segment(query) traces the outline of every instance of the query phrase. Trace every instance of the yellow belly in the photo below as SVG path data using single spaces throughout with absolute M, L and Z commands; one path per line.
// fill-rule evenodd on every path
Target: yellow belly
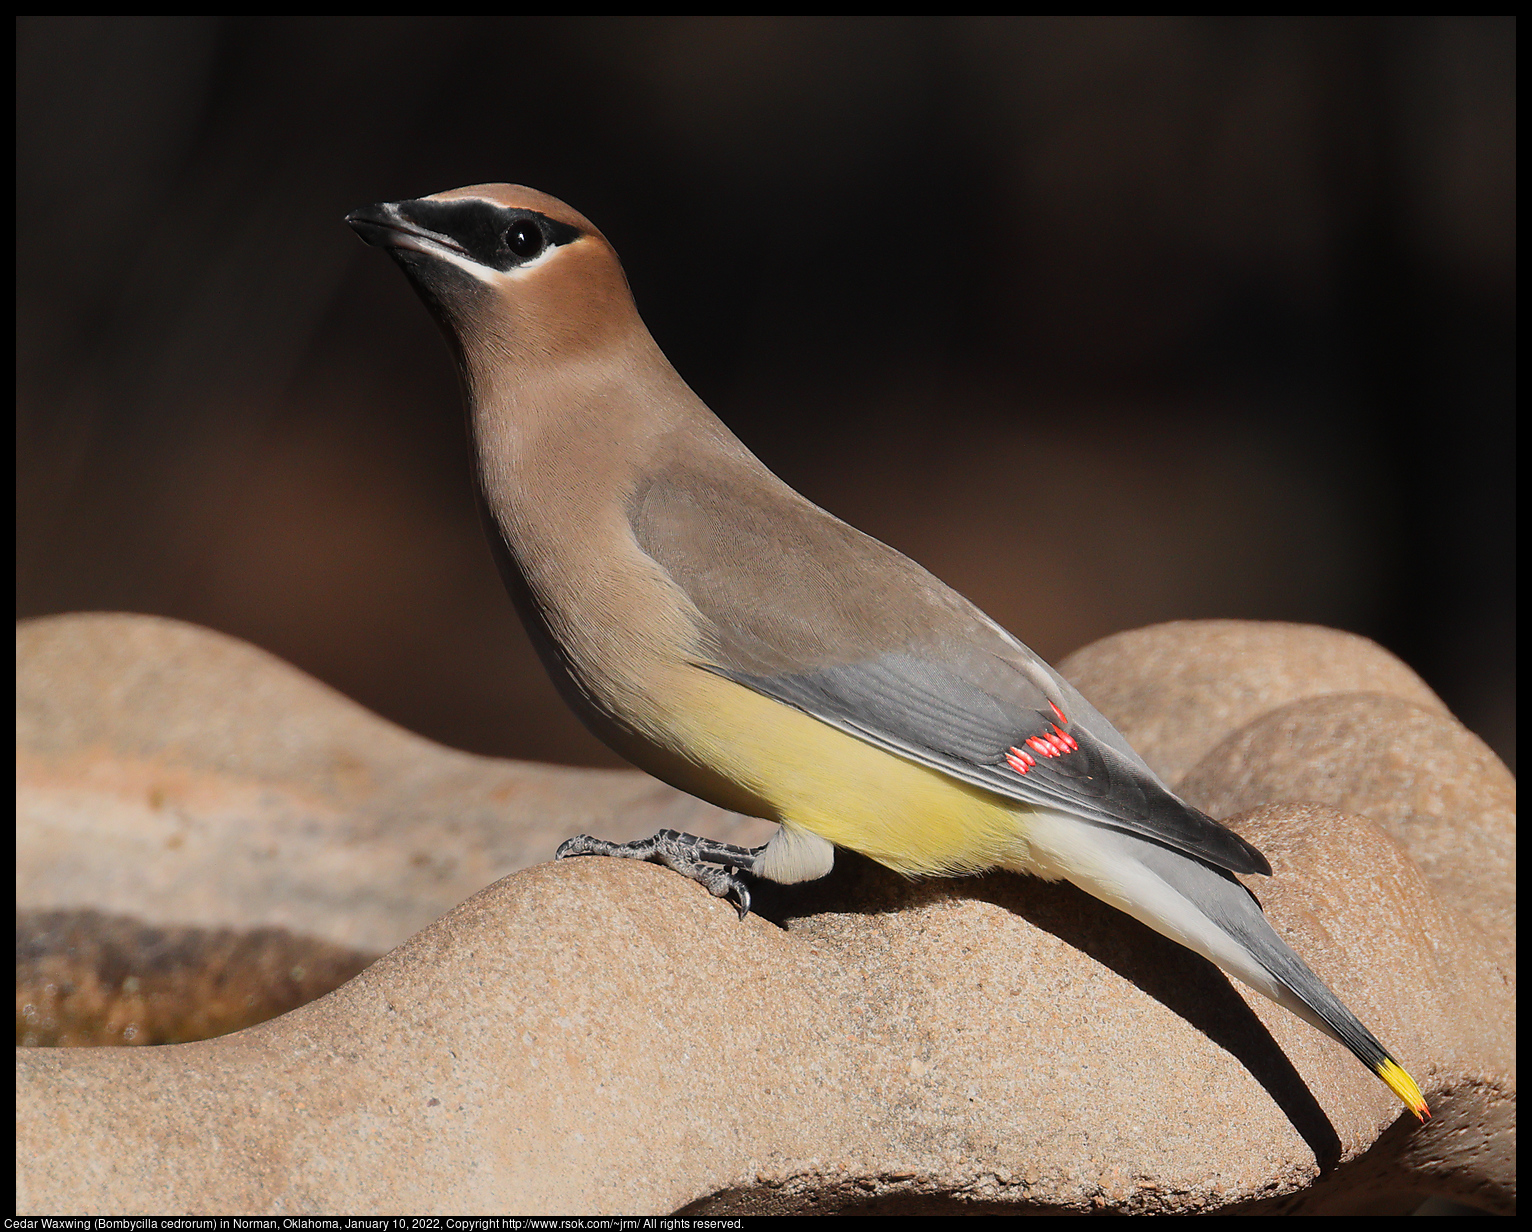
M 810 832 L 908 875 L 972 873 L 999 865 L 1022 869 L 1031 863 L 1025 839 L 1027 807 L 875 747 L 788 706 L 706 671 L 688 667 L 676 681 L 690 695 L 684 713 L 670 708 L 667 725 L 683 756 L 740 788 L 758 807 L 745 809 Z M 717 797 L 701 779 L 685 782 L 685 770 L 662 776 L 706 798 Z M 717 802 L 738 809 L 742 803 L 738 797 Z

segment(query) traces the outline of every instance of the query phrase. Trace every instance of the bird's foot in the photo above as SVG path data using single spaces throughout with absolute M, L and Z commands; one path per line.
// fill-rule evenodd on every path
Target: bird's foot
M 562 843 L 555 852 L 555 859 L 584 855 L 600 855 L 644 860 L 664 865 L 699 883 L 712 894 L 735 902 L 741 919 L 749 914 L 750 894 L 741 873 L 750 871 L 764 847 L 748 848 L 673 830 L 665 829 L 648 838 L 625 843 L 617 843 L 587 835 L 575 836 Z

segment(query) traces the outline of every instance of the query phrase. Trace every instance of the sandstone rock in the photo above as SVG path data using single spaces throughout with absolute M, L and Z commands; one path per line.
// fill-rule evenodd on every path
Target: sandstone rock
M 737 842 L 761 842 L 775 827 L 718 810 L 636 771 L 581 770 L 482 757 L 451 750 L 396 727 L 264 651 L 219 633 L 159 617 L 95 613 L 23 621 L 17 629 L 17 905 L 20 910 L 94 910 L 152 925 L 204 929 L 274 927 L 349 950 L 378 953 L 393 947 L 499 876 L 550 857 L 561 839 L 582 831 L 628 840 L 670 825 Z
M 1176 787 L 1185 799 L 1219 818 L 1275 801 L 1317 801 L 1373 819 L 1403 847 L 1439 895 L 1487 931 L 1509 972 L 1515 969 L 1515 781 L 1505 766 L 1481 740 L 1440 709 L 1419 707 L 1396 696 L 1363 693 L 1312 697 L 1269 711 L 1222 741 Z
M 1161 766 L 1197 762 L 1191 786 L 1222 805 L 1269 798 L 1281 783 L 1371 784 L 1329 804 L 1265 802 L 1229 819 L 1272 858 L 1274 877 L 1248 879 L 1282 933 L 1414 1072 L 1437 1115 L 1421 1127 L 1338 1045 L 1168 941 L 1070 887 L 1008 875 L 912 884 L 844 853 L 830 878 L 801 887 L 760 887 L 750 919 L 666 870 L 626 861 L 580 860 L 525 868 L 446 910 L 501 862 L 540 858 L 568 832 L 649 833 L 659 820 L 724 835 L 729 819 L 635 776 L 531 767 L 456 754 L 402 733 L 266 655 L 213 634 L 147 618 L 92 616 L 28 623 L 18 633 L 19 887 L 28 909 L 92 908 L 181 928 L 285 927 L 334 945 L 397 947 L 334 992 L 266 1023 L 211 1041 L 150 1049 L 18 1050 L 18 1209 L 24 1212 L 820 1212 L 1404 1212 L 1430 1192 L 1505 1211 L 1514 1203 L 1514 997 L 1492 926 L 1512 897 L 1504 859 L 1483 868 L 1491 887 L 1462 914 L 1451 836 L 1465 821 L 1498 835 L 1504 803 L 1493 767 L 1434 788 L 1416 750 L 1464 738 L 1426 688 L 1370 643 L 1321 630 L 1170 626 L 1133 636 L 1144 660 L 1191 683 L 1135 684 L 1122 644 L 1084 664 L 1117 661 L 1129 738 L 1157 741 Z M 1276 755 L 1260 721 L 1284 704 L 1336 691 L 1335 679 L 1391 696 L 1338 727 L 1348 698 L 1281 730 L 1329 752 L 1328 771 L 1261 780 L 1246 762 Z M 1160 703 L 1204 716 L 1196 734 L 1151 712 Z M 1295 656 L 1297 668 L 1265 666 L 1252 648 Z M 1351 675 L 1325 676 L 1326 644 Z M 1436 854 L 1425 877 L 1405 850 Z M 1406 727 L 1384 740 L 1368 723 Z M 1355 732 L 1356 758 L 1335 753 Z M 1390 759 L 1410 749 L 1408 776 Z
M 313 1000 L 355 976 L 378 957 L 274 928 L 233 929 L 167 928 L 88 910 L 17 912 L 17 1044 L 28 1047 L 51 1046 L 155 1045 L 210 1038 L 261 1022 Z
M 1226 736 L 1268 711 L 1301 698 L 1333 693 L 1372 692 L 1390 694 L 1446 715 L 1446 707 L 1420 678 L 1395 656 L 1364 637 L 1322 627 L 1271 622 L 1210 620 L 1167 623 L 1108 636 L 1071 654 L 1056 666 L 1121 732 L 1163 779 L 1173 784 Z
M 301 1213 L 415 1210 L 469 1212 L 954 1210 L 1303 1211 L 1367 1196 L 1400 1210 L 1415 1187 L 1495 1198 L 1482 1159 L 1458 1159 L 1448 1174 L 1415 1175 L 1411 1160 L 1438 1161 L 1507 1094 L 1479 1080 L 1486 1056 L 1504 1065 L 1510 1032 L 1482 1032 L 1485 1020 L 1508 1022 L 1501 990 L 1475 949 L 1459 950 L 1453 922 L 1395 846 L 1366 820 L 1310 808 L 1250 816 L 1246 831 L 1277 849 L 1284 867 L 1324 847 L 1320 871 L 1274 878 L 1264 895 L 1278 926 L 1418 1073 L 1438 1115 L 1419 1128 L 1371 1075 L 1329 1040 L 1187 953 L 1071 888 L 1008 875 L 911 885 L 859 860 L 827 883 L 776 893 L 770 918 L 736 919 L 729 906 L 656 866 L 593 859 L 534 867 L 494 884 L 323 999 L 256 1028 L 210 1042 L 149 1050 L 22 1050 L 19 1086 L 20 1210 Z M 1384 904 L 1353 890 L 1363 873 L 1387 886 Z

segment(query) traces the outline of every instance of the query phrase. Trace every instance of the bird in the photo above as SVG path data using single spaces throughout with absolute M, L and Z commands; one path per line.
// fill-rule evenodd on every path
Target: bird
M 753 849 L 670 830 L 627 844 L 581 835 L 562 843 L 556 857 L 600 855 L 651 860 L 680 872 L 748 914 L 752 878 L 787 884 L 825 876 L 842 846 L 910 877 L 966 875 L 999 868 L 1070 883 L 1198 954 L 1348 1048 L 1422 1121 L 1431 1115 L 1419 1087 L 1397 1060 L 1277 933 L 1237 874 L 1272 875 L 1270 862 L 1248 841 L 1177 797 L 1091 702 L 1019 639 L 911 559 L 812 503 L 765 467 L 684 382 L 645 327 L 615 248 L 587 218 L 556 198 L 522 185 L 483 184 L 354 210 L 345 219 L 361 239 L 393 256 L 445 335 L 461 376 L 474 452 L 479 511 L 501 574 L 539 655 L 563 698 L 596 736 L 638 768 L 721 808 L 779 823 L 769 841 Z

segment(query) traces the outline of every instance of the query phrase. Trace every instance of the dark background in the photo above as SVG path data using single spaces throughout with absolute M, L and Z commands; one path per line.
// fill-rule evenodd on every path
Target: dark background
M 1318 622 L 1367 634 L 1401 655 L 1508 760 L 1514 752 L 1514 22 L 1510 19 L 477 19 L 315 20 L 51 18 L 18 22 L 18 616 L 107 608 L 173 615 L 253 640 L 413 730 L 475 752 L 612 764 L 559 703 L 526 644 L 477 527 L 455 377 L 444 344 L 397 269 L 341 222 L 351 208 L 493 179 L 527 183 L 564 198 L 600 225 L 622 255 L 643 314 L 683 376 L 768 464 L 817 502 L 916 557 L 1052 660 L 1104 634 L 1165 619 L 1231 617 Z

